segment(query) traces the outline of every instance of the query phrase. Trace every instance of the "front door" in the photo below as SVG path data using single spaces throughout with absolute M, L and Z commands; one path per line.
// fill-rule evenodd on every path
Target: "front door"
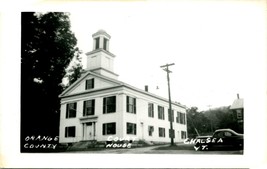
M 94 128 L 92 127 L 94 127 L 92 122 L 88 122 L 90 123 L 86 123 L 85 128 L 84 137 L 85 135 L 85 140 L 93 140 L 94 138 Z

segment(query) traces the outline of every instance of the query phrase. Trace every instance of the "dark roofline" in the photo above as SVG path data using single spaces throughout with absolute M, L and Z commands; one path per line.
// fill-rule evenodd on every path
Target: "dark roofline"
M 142 90 L 138 88 L 132 86 L 128 84 L 125 83 L 122 85 L 130 89 L 141 93 L 147 95 L 151 97 L 153 97 L 160 100 L 167 102 L 169 102 L 169 100 L 165 98 L 154 94 L 146 91 L 144 90 Z M 181 105 L 180 103 L 174 102 L 172 100 L 172 104 L 183 108 L 187 108 L 186 107 L 185 105 Z
M 89 72 L 85 74 L 83 78 L 82 78 L 77 81 L 80 81 L 86 77 L 89 73 L 103 79 L 119 84 L 116 86 L 104 88 L 88 91 L 83 92 L 74 94 L 68 96 L 64 96 L 64 95 L 67 91 L 66 90 L 71 90 L 71 88 L 69 87 L 70 89 L 66 89 L 61 95 L 58 96 L 61 98 L 65 98 L 80 95 L 88 93 L 98 92 L 99 91 L 112 89 L 120 87 L 125 87 L 132 90 L 149 96 L 163 101 L 168 102 L 169 100 L 160 96 L 156 95 L 152 93 L 148 92 L 145 91 L 125 83 L 114 79 L 108 78 L 104 76 L 88 71 Z M 172 102 L 172 104 L 178 106 L 182 108 L 186 108 L 186 106 L 176 102 Z M 75 86 L 76 83 L 74 83 L 72 87 Z
M 97 70 L 101 70 L 101 69 L 106 71 L 116 76 L 120 76 L 119 75 L 111 71 L 101 67 L 100 68 L 90 69 L 91 72 L 92 70 L 92 72 Z
M 87 69 L 83 76 L 77 80 L 71 85 L 66 89 L 59 95 L 60 98 L 65 96 L 63 95 L 70 91 L 73 87 L 85 78 L 87 78 L 85 77 L 89 74 L 93 74 L 91 75 L 104 79 L 108 81 L 112 81 L 111 82 L 120 84 L 123 83 L 119 81 L 111 78 L 106 77 L 96 73 L 92 72 L 88 70 Z
M 81 95 L 91 93 L 93 93 L 105 90 L 113 89 L 118 88 L 123 86 L 121 85 L 117 85 L 119 86 L 115 86 L 104 88 L 98 89 L 86 91 L 78 93 L 75 93 L 71 95 L 65 96 L 60 95 L 59 98 L 65 98 Z
M 90 52 L 84 53 L 87 55 L 93 54 L 99 52 L 103 52 L 113 57 L 116 57 L 116 55 L 112 54 L 112 53 L 101 48 L 99 48 Z

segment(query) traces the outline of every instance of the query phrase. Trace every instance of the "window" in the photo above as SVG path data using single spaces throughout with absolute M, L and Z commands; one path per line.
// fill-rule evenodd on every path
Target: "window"
M 218 132 L 214 133 L 214 137 L 219 138 L 225 137 L 224 136 L 224 132 L 220 131 L 222 132 Z
M 160 119 L 164 120 L 165 119 L 164 114 L 164 107 L 160 106 L 158 106 L 158 119 Z
M 180 112 L 177 112 L 176 122 L 182 124 L 186 124 L 185 114 Z
M 136 124 L 132 123 L 127 123 L 127 134 L 132 134 L 136 135 Z
M 106 114 L 108 113 L 112 113 L 116 112 L 116 96 L 111 96 L 113 97 L 107 97 L 103 99 L 103 113 Z
M 95 111 L 95 100 L 86 100 L 88 101 L 84 101 L 84 103 L 83 116 L 85 116 L 94 115 Z
M 95 88 L 94 87 L 94 79 L 90 79 L 86 80 L 86 88 L 85 86 L 86 90 L 91 89 Z
M 149 136 L 152 136 L 154 131 L 154 126 L 148 126 L 148 130 Z
M 98 49 L 99 48 L 100 38 L 98 37 L 99 38 L 95 38 L 95 49 Z
M 75 126 L 71 126 L 69 127 L 65 127 L 65 137 L 75 137 Z
M 171 111 L 171 116 L 170 113 L 170 109 L 168 109 L 168 120 L 171 121 L 170 119 L 172 119 L 172 123 L 174 120 L 174 110 Z
M 180 123 L 180 118 L 181 120 L 180 113 L 180 112 L 177 112 L 176 123 Z
M 238 119 L 243 119 L 243 111 L 241 110 L 236 110 L 237 118 Z
M 154 107 L 153 103 L 149 103 L 148 106 L 148 117 L 152 117 L 153 119 L 154 115 Z
M 102 131 L 103 135 L 111 135 L 116 134 L 116 123 L 114 122 L 110 123 L 104 123 L 103 126 Z
M 103 49 L 106 50 L 107 50 L 107 47 L 108 39 L 104 38 L 104 42 L 103 46 L 104 44 Z
M 226 132 L 223 134 L 227 137 L 233 136 L 232 135 L 232 133 L 228 132 Z
M 159 137 L 165 137 L 165 128 L 163 128 L 159 127 Z
M 181 124 L 186 124 L 185 118 L 185 114 L 184 113 L 180 113 L 181 119 Z
M 76 101 L 75 103 L 71 103 L 67 104 L 66 118 L 75 118 L 76 116 L 76 110 L 77 106 Z
M 131 97 L 127 96 L 127 112 L 131 113 L 136 114 L 136 99 Z
M 186 139 L 186 131 L 181 131 L 181 139 Z

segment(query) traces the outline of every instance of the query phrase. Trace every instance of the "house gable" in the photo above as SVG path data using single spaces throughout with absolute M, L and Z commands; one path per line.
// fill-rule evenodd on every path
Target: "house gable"
M 97 90 L 119 86 L 122 84 L 120 81 L 115 80 L 90 71 L 88 71 L 74 83 L 65 90 L 62 93 L 59 97 L 62 97 L 74 95 L 81 93 L 90 92 Z M 89 89 L 86 88 L 87 82 L 85 81 L 91 81 L 90 83 L 93 83 L 93 87 L 92 85 Z

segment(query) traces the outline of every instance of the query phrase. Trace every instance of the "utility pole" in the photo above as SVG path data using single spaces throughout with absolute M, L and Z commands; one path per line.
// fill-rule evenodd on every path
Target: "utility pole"
M 167 76 L 168 88 L 169 104 L 169 111 L 170 127 L 170 134 L 169 134 L 171 138 L 171 146 L 175 145 L 174 144 L 174 134 L 173 125 L 172 120 L 173 122 L 172 109 L 171 97 L 170 88 L 170 82 L 169 73 L 171 73 L 170 69 L 169 71 L 169 66 L 171 66 L 175 64 L 174 63 L 168 64 L 167 64 L 159 67 L 164 68 L 166 69 L 162 69 L 167 72 Z

